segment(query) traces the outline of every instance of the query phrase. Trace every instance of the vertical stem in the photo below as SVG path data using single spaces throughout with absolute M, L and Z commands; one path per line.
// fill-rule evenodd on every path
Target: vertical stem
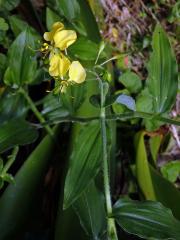
M 99 85 L 100 83 L 101 95 L 101 100 L 100 117 L 101 129 L 102 139 L 102 143 L 103 155 L 102 153 L 103 161 L 103 167 L 104 187 L 106 204 L 107 215 L 108 219 L 107 218 L 108 232 L 108 239 L 111 240 L 116 240 L 118 239 L 116 229 L 115 222 L 113 218 L 109 216 L 113 215 L 112 214 L 112 206 L 110 189 L 109 170 L 108 162 L 107 147 L 107 141 L 106 122 L 106 113 L 104 105 L 105 102 L 104 89 L 102 80 L 98 77 Z
M 34 113 L 37 118 L 40 122 L 40 123 L 44 124 L 45 122 L 45 120 L 41 113 L 39 112 L 36 106 L 27 93 L 22 87 L 20 90 L 20 91 L 23 95 L 27 101 L 31 109 Z M 51 128 L 47 125 L 44 126 L 44 127 L 49 135 L 53 137 L 54 134 Z

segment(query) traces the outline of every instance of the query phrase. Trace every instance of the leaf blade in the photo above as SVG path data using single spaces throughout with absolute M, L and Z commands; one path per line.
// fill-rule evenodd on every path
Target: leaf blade
M 70 166 L 66 177 L 64 193 L 64 208 L 67 208 L 75 201 L 97 173 L 99 169 L 100 163 L 101 145 L 101 141 L 99 128 L 99 124 L 89 124 L 82 130 L 77 138 L 75 146 L 70 158 Z
M 140 202 L 136 201 L 133 201 L 129 199 L 120 199 L 115 203 L 113 210 L 113 215 L 115 216 L 116 220 L 121 227 L 126 231 L 130 233 L 146 239 L 152 238 L 159 239 L 179 239 L 180 235 L 180 222 L 172 216 L 172 212 L 161 204 L 157 202 L 149 201 Z
M 169 111 L 173 104 L 177 93 L 178 85 L 178 69 L 175 56 L 173 52 L 168 38 L 166 34 L 160 25 L 157 25 L 154 32 L 152 45 L 153 47 L 153 52 L 150 58 L 148 69 L 149 74 L 148 77 L 148 86 L 149 90 L 153 97 L 154 112 L 159 113 L 163 113 Z
M 3 152 L 10 148 L 11 148 L 16 145 L 23 145 L 28 144 L 36 140 L 38 136 L 38 133 L 36 129 L 32 127 L 29 123 L 22 119 L 14 119 L 12 120 L 11 120 L 6 123 L 4 123 L 0 129 L 0 152 Z

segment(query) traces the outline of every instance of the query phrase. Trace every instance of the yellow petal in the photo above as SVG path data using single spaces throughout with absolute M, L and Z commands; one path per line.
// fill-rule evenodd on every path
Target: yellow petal
M 64 27 L 63 23 L 59 22 L 55 22 L 52 27 L 52 30 L 49 32 L 45 32 L 44 35 L 44 39 L 47 41 L 52 41 L 55 33 L 62 30 Z
M 55 55 L 51 55 L 50 60 L 49 74 L 54 77 L 58 77 L 58 76 L 62 78 L 63 78 L 63 77 L 67 72 L 71 63 L 70 63 L 69 59 L 62 54 L 53 54 Z
M 63 31 L 59 31 L 54 34 L 54 37 L 55 47 L 60 48 L 58 49 L 63 50 L 65 49 L 76 41 L 77 37 L 76 32 L 72 30 L 61 30 Z
M 81 83 L 85 81 L 86 76 L 86 72 L 84 68 L 82 66 L 79 61 L 73 61 L 70 66 L 69 69 L 69 80 L 72 81 L 76 82 L 77 83 Z
M 52 30 L 54 31 L 58 30 L 62 30 L 64 28 L 64 24 L 61 22 L 55 22 L 52 26 Z
M 59 72 L 61 77 L 62 77 L 66 74 L 69 69 L 71 63 L 67 57 L 65 57 L 62 53 L 61 55 L 61 60 L 59 66 Z
M 59 74 L 58 66 L 59 64 L 59 56 L 57 55 L 51 55 L 50 61 L 49 74 L 52 76 L 58 76 Z

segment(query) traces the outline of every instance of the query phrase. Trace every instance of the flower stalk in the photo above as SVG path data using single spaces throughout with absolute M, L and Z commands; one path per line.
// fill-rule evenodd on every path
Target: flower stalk
M 102 134 L 102 149 L 103 167 L 104 187 L 105 198 L 106 204 L 107 217 L 108 235 L 108 239 L 111 240 L 118 240 L 115 223 L 114 219 L 110 216 L 112 216 L 112 205 L 110 188 L 109 169 L 107 149 L 107 140 L 106 121 L 106 110 L 104 106 L 105 101 L 104 86 L 105 86 L 102 80 L 97 76 L 97 78 L 99 82 L 101 94 L 100 114 L 101 136 Z
M 42 115 L 38 110 L 36 106 L 29 96 L 27 92 L 22 88 L 19 90 L 27 101 L 31 109 L 41 124 L 45 126 L 44 127 L 49 135 L 52 137 L 54 136 L 53 130 L 51 129 L 49 125 L 45 124 L 46 122 L 46 121 Z

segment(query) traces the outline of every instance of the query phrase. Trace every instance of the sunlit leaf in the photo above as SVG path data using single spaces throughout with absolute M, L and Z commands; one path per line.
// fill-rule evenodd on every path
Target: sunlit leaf
M 35 40 L 33 35 L 30 30 L 27 27 L 15 40 L 12 44 L 9 50 L 9 55 L 8 59 L 9 61 L 8 68 L 6 71 L 4 78 L 5 83 L 10 86 L 16 88 L 23 85 L 24 84 L 30 83 L 33 81 L 36 70 L 37 64 L 36 60 L 34 56 L 34 51 L 31 49 L 35 49 Z
M 153 98 L 153 108 L 154 112 L 158 113 L 162 113 L 166 112 L 170 110 L 175 100 L 177 92 L 178 84 L 178 69 L 175 56 L 171 47 L 170 43 L 166 34 L 160 25 L 157 25 L 154 32 L 153 37 L 152 48 L 153 46 L 153 52 L 150 59 L 148 67 L 148 84 L 149 90 Z
M 136 155 L 136 175 L 138 182 L 140 188 L 142 192 L 147 200 L 156 200 L 160 202 L 165 206 L 171 209 L 173 213 L 173 214 L 176 218 L 180 219 L 180 210 L 179 206 L 180 198 L 180 192 L 175 188 L 173 184 L 163 177 L 160 174 L 148 161 L 147 152 L 146 150 L 144 138 L 145 132 L 140 132 L 136 135 L 135 139 Z
M 162 135 L 158 135 L 151 137 L 149 141 L 150 145 L 150 149 L 153 160 L 156 165 L 157 155 L 158 157 L 158 151 L 159 151 L 162 140 Z
M 93 60 L 95 61 L 96 58 L 99 50 L 99 45 L 91 41 L 87 38 L 83 37 L 80 38 L 78 38 L 78 39 L 73 45 L 69 47 L 68 52 L 74 56 L 82 60 L 90 61 Z M 104 57 L 104 55 L 103 55 L 99 57 Z
M 167 163 L 161 167 L 161 171 L 164 177 L 170 181 L 171 182 L 175 182 L 180 175 L 180 161 L 171 161 Z
M 127 88 L 130 93 L 137 93 L 141 90 L 142 86 L 142 82 L 138 75 L 133 72 L 128 71 L 128 72 L 125 73 L 120 76 L 119 81 Z

